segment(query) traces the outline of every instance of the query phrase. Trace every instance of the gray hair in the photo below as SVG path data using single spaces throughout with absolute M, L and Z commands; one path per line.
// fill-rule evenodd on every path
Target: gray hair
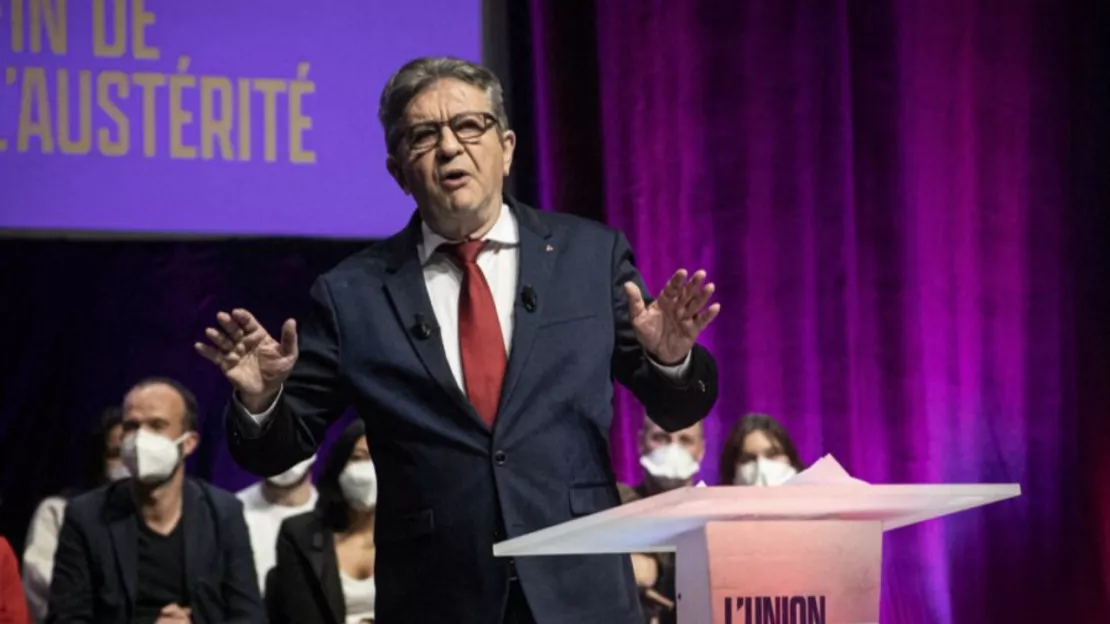
M 485 92 L 489 100 L 493 115 L 497 118 L 502 132 L 508 128 L 508 120 L 504 105 L 502 85 L 496 75 L 489 69 L 465 60 L 449 57 L 424 57 L 410 61 L 400 68 L 389 80 L 381 92 L 378 116 L 385 132 L 388 154 L 394 154 L 399 146 L 404 130 L 401 126 L 402 115 L 410 102 L 426 89 L 443 79 L 453 79 L 473 86 Z

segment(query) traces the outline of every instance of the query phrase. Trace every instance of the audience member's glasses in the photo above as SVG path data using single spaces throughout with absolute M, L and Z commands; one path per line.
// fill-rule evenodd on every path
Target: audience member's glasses
M 437 148 L 443 135 L 441 129 L 444 125 L 450 129 L 460 143 L 474 143 L 480 140 L 491 128 L 499 123 L 496 117 L 486 112 L 459 113 L 446 121 L 430 122 L 416 124 L 408 128 L 405 134 L 408 145 L 411 151 L 422 152 Z

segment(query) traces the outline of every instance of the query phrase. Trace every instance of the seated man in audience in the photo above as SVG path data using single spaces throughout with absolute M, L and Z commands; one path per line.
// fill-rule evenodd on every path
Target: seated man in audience
M 703 423 L 699 422 L 692 426 L 670 434 L 653 422 L 645 412 L 638 439 L 640 459 L 640 464 L 644 471 L 643 481 L 634 488 L 640 497 L 650 496 L 682 487 L 694 485 L 694 479 L 700 470 L 700 463 L 705 457 L 705 441 Z
M 673 433 L 668 433 L 657 425 L 645 414 L 639 436 L 640 463 L 644 470 L 644 480 L 634 488 L 621 488 L 622 503 L 683 487 L 692 486 L 705 453 L 704 429 L 701 422 Z M 633 567 L 641 597 L 641 605 L 648 624 L 666 624 L 675 622 L 675 600 L 674 555 L 669 553 L 633 554 Z
M 184 459 L 198 449 L 197 404 L 191 392 L 173 380 L 157 378 L 141 381 L 124 398 L 122 459 L 132 477 L 94 490 L 69 501 L 59 539 L 50 591 L 48 622 L 95 622 L 99 624 L 130 624 L 134 622 L 165 624 L 251 623 L 266 621 L 241 504 L 232 494 L 184 476 Z
M 277 537 L 283 521 L 290 517 L 313 511 L 318 499 L 318 492 L 312 481 L 312 469 L 316 459 L 315 454 L 284 472 L 255 483 L 235 494 L 242 503 L 250 537 L 257 577 L 264 593 L 267 574 L 275 566 Z

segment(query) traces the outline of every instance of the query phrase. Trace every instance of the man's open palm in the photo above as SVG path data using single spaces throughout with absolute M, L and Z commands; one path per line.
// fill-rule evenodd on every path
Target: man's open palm
M 298 346 L 295 320 L 289 319 L 283 324 L 280 342 L 274 339 L 249 311 L 237 308 L 230 313 L 218 312 L 217 319 L 220 329 L 209 327 L 204 331 L 211 344 L 195 343 L 196 350 L 207 359 L 217 365 L 243 398 L 275 396 L 288 377 L 298 357 Z
M 625 283 L 625 290 L 629 300 L 629 313 L 637 338 L 645 350 L 659 362 L 668 365 L 680 363 L 692 349 L 700 333 L 717 317 L 721 306 L 718 302 L 705 307 L 715 289 L 714 284 L 706 282 L 706 273 L 699 269 L 687 282 L 687 271 L 681 268 L 670 279 L 656 300 L 647 305 L 637 284 L 633 282 Z

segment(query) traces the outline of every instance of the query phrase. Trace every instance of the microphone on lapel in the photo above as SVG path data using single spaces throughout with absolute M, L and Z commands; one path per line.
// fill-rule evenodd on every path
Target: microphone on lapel
M 530 285 L 525 285 L 522 290 L 521 299 L 525 310 L 530 313 L 535 312 L 538 304 L 538 298 L 534 288 Z
M 438 328 L 433 324 L 428 323 L 423 314 L 417 313 L 414 317 L 415 325 L 410 329 L 416 337 L 421 340 L 426 340 L 432 337 Z

